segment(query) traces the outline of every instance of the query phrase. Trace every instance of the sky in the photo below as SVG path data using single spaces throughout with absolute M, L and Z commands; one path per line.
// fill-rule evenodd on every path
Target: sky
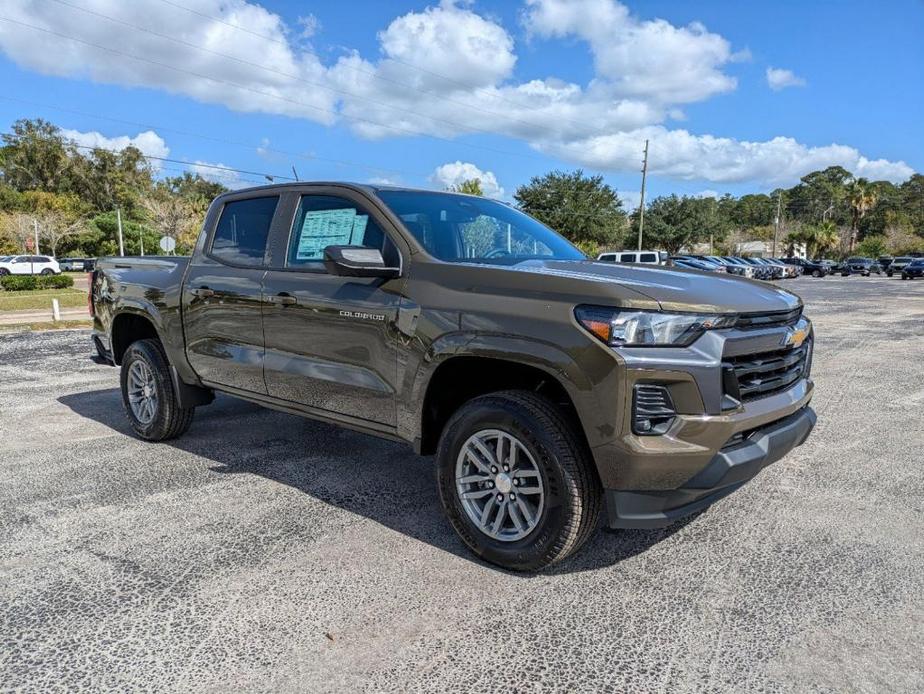
M 191 170 L 235 188 L 298 175 L 303 180 L 343 180 L 441 188 L 478 177 L 487 195 L 510 201 L 517 187 L 551 170 L 581 169 L 604 177 L 631 209 L 638 204 L 643 143 L 649 140 L 649 197 L 670 193 L 708 195 L 766 192 L 796 183 L 803 174 L 838 163 L 859 176 L 900 182 L 924 168 L 924 1 L 898 0 L 874 4 L 844 0 L 753 2 L 575 0 L 298 2 L 287 0 L 4 0 L 0 9 L 0 127 L 5 133 L 15 119 L 42 117 L 57 124 L 80 145 L 117 149 L 132 143 L 148 155 L 161 176 Z

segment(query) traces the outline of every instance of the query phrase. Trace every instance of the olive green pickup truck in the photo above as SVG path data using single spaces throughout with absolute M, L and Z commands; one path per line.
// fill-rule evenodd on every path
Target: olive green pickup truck
M 806 439 L 816 422 L 810 403 L 813 331 L 798 296 L 773 285 L 736 276 L 659 267 L 595 262 L 536 220 L 501 202 L 458 194 L 344 183 L 298 183 L 242 190 L 220 196 L 212 204 L 191 257 L 108 258 L 100 261 L 92 278 L 93 338 L 100 358 L 121 367 L 121 385 L 127 418 L 138 436 L 158 442 L 189 430 L 195 410 L 221 392 L 280 410 L 411 443 L 420 455 L 435 455 L 438 490 L 449 521 L 471 550 L 486 560 L 514 570 L 536 570 L 577 552 L 598 526 L 602 509 L 611 528 L 657 528 L 704 508 L 738 488 Z

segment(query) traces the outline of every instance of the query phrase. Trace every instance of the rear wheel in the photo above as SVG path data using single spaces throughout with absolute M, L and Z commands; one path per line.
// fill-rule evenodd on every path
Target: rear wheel
M 473 552 L 488 561 L 512 570 L 538 570 L 561 560 L 579 550 L 596 527 L 603 495 L 586 445 L 555 403 L 528 391 L 504 391 L 475 398 L 461 407 L 445 426 L 438 448 L 438 484 L 443 506 L 454 529 Z
M 46 268 L 41 270 L 40 274 L 44 276 L 46 276 L 54 274 L 53 270 L 49 268 Z
M 821 277 L 821 272 L 817 269 L 816 269 L 812 271 L 812 276 L 816 278 Z
M 187 431 L 192 422 L 195 408 L 180 408 L 170 375 L 167 359 L 160 342 L 154 339 L 144 339 L 131 344 L 122 359 L 121 376 L 121 387 L 124 408 L 131 427 L 140 438 L 153 441 L 160 441 L 178 437 Z

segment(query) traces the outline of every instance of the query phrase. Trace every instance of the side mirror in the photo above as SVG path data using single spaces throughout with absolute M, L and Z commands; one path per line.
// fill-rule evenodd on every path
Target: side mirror
M 393 278 L 399 276 L 400 268 L 387 266 L 380 250 L 375 248 L 356 246 L 335 246 L 327 246 L 324 250 L 324 264 L 327 272 L 333 275 L 351 277 L 370 277 Z

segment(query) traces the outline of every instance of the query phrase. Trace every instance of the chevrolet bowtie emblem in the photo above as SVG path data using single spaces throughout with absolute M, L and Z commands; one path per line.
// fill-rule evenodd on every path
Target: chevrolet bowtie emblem
M 807 331 L 801 327 L 797 329 L 789 329 L 785 335 L 781 338 L 781 345 L 784 346 L 798 347 L 802 345 L 807 336 Z

